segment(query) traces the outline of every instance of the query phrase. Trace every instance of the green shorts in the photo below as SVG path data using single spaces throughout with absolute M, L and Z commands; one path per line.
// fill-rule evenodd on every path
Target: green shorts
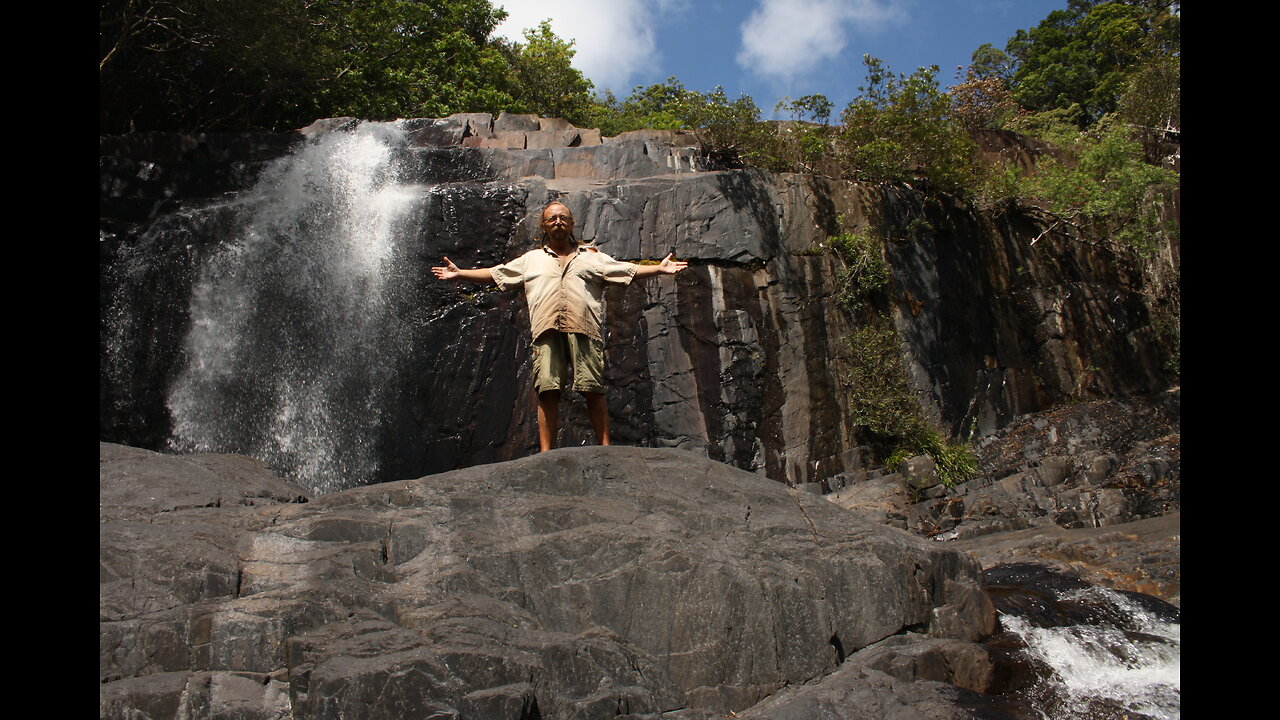
M 561 390 L 570 386 L 570 374 L 572 374 L 572 389 L 579 392 L 604 393 L 604 368 L 603 343 L 586 335 L 549 330 L 542 333 L 533 343 L 533 365 L 536 389 L 538 393 L 554 390 Z

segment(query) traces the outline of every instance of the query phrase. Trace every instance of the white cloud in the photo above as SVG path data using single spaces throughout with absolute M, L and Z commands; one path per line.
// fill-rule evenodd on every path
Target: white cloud
M 552 30 L 563 40 L 573 40 L 576 53 L 571 63 L 596 85 L 597 90 L 610 89 L 620 96 L 627 96 L 632 88 L 631 79 L 660 62 L 654 32 L 659 15 L 679 11 L 685 4 L 683 0 L 612 0 L 604 3 L 599 0 L 495 0 L 494 5 L 503 7 L 509 16 L 493 33 L 523 43 L 523 30 L 535 27 L 544 20 L 550 19 Z
M 738 64 L 745 69 L 782 82 L 813 71 L 822 63 L 838 55 L 844 49 L 849 32 L 875 32 L 907 17 L 894 0 L 759 0 L 759 5 L 741 26 L 742 47 L 737 57 Z

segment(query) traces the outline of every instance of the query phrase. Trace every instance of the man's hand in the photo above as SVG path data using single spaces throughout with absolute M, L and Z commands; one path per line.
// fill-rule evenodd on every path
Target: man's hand
M 673 261 L 673 253 L 671 253 L 658 264 L 659 272 L 670 274 L 674 274 L 688 268 L 688 263 L 684 261 Z
M 441 267 L 432 267 L 431 271 L 438 279 L 445 280 L 451 280 L 460 277 L 460 269 L 445 256 L 444 261 L 445 265 Z
M 459 268 L 445 256 L 444 261 L 445 265 L 431 268 L 432 273 L 440 280 L 454 280 L 459 279 L 481 284 L 493 283 L 494 281 L 489 268 L 468 269 L 464 270 Z
M 660 274 L 674 274 L 680 272 L 688 267 L 688 263 L 683 261 L 674 261 L 672 252 L 657 265 L 645 264 L 638 266 L 634 277 L 639 278 L 651 277 Z

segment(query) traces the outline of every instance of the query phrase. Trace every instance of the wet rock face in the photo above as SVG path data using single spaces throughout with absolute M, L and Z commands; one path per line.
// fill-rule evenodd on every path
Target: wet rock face
M 607 295 L 609 403 L 616 443 L 693 450 L 795 486 L 849 471 L 848 453 L 860 443 L 848 411 L 848 316 L 832 299 L 842 265 L 823 245 L 836 231 L 874 229 L 891 237 L 884 250 L 893 274 L 890 296 L 911 380 L 926 414 L 957 435 L 992 433 L 1014 418 L 1061 402 L 1164 389 L 1149 318 L 1134 282 L 1097 250 L 1046 236 L 1032 246 L 1042 227 L 1014 216 L 993 227 L 960 206 L 904 188 L 839 185 L 799 176 L 704 167 L 688 139 L 671 132 L 602 139 L 548 119 L 470 115 L 404 121 L 392 131 L 337 118 L 274 140 L 192 137 L 103 140 L 101 439 L 157 449 L 240 452 L 259 457 L 313 490 L 327 491 L 333 476 L 354 484 L 391 480 L 523 456 L 537 447 L 523 298 L 434 281 L 428 269 L 445 255 L 464 268 L 488 266 L 513 258 L 536 243 L 537 214 L 548 200 L 560 197 L 575 213 L 580 238 L 626 260 L 658 259 L 671 252 L 693 264 L 684 274 L 641 281 Z M 345 200 L 270 233 L 251 232 L 245 216 L 253 207 L 283 205 L 279 197 L 262 198 L 261 180 L 336 137 L 366 138 L 370 132 L 392 137 L 384 164 L 353 174 L 393 176 L 398 215 L 387 237 L 382 293 L 372 307 L 329 298 L 309 304 L 298 301 L 319 285 L 367 293 L 367 284 L 345 268 L 292 286 L 288 280 L 325 263 L 309 261 L 316 225 L 340 237 Z M 193 329 L 229 326 L 193 311 L 195 297 L 226 298 L 210 271 L 250 238 L 277 237 L 239 276 L 293 254 L 299 263 L 262 272 L 264 288 L 246 295 L 251 339 L 234 343 L 263 353 L 192 387 L 189 371 L 218 337 L 194 342 Z M 561 445 L 594 442 L 582 403 L 572 393 L 562 413 Z M 305 394 L 324 381 L 340 403 L 302 422 L 295 413 L 318 402 L 283 399 L 281 387 Z M 327 479 L 317 478 L 300 446 L 349 449 Z M 220 399 L 225 409 L 194 420 L 182 415 L 174 394 Z M 338 319 L 363 338 L 335 351 Z M 287 188 L 309 187 L 326 175 L 311 171 Z M 367 216 L 349 227 L 377 227 Z M 280 374 L 296 355 L 301 368 Z
M 101 447 L 101 668 L 103 717 L 122 717 L 195 703 L 211 716 L 236 708 L 242 717 L 570 717 L 648 716 L 681 709 L 673 717 L 698 718 L 741 711 L 778 689 L 829 673 L 851 653 L 908 628 L 965 643 L 993 630 L 994 616 L 976 563 L 964 555 L 869 521 L 816 497 L 685 451 L 635 448 L 570 448 L 513 461 L 309 498 L 247 458 L 215 455 L 173 456 L 104 443 Z

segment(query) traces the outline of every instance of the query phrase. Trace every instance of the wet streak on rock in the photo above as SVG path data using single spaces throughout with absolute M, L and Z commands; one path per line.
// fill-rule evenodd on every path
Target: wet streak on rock
M 611 422 L 610 429 L 611 439 L 615 444 L 645 446 L 652 446 L 653 420 L 653 384 L 646 357 L 645 348 L 650 331 L 645 313 L 646 295 L 642 287 L 626 286 L 609 286 L 605 293 L 606 321 L 605 373 Z
M 781 358 L 782 344 L 787 332 L 787 322 L 779 311 L 774 299 L 780 291 L 772 274 L 761 270 L 757 275 L 765 277 L 766 283 L 759 286 L 759 306 L 764 317 L 761 336 L 764 353 L 765 378 L 762 400 L 762 417 L 759 427 L 759 438 L 764 450 L 764 468 L 768 477 L 781 480 L 786 477 L 784 429 L 782 409 L 786 401 L 786 389 L 782 379 Z
M 679 334 L 680 345 L 692 360 L 692 370 L 698 403 L 702 416 L 708 456 L 723 463 L 726 459 L 721 441 L 723 430 L 720 399 L 722 395 L 719 349 L 720 343 L 733 340 L 720 336 L 713 315 L 713 301 L 710 295 L 719 291 L 710 274 L 714 270 L 705 266 L 694 266 L 681 274 L 676 282 L 677 304 L 676 328 Z
M 737 344 L 730 343 L 730 360 L 728 366 L 721 369 L 723 416 L 732 420 L 721 441 L 726 444 L 726 460 L 738 468 L 755 470 L 762 459 L 759 426 L 763 417 L 765 385 L 770 376 L 766 369 L 765 339 L 767 335 L 763 311 L 759 303 L 754 272 L 742 267 L 720 268 L 720 275 L 726 318 L 721 324 L 728 323 L 727 317 L 744 318 L 749 335 L 737 337 Z
M 803 258 L 807 280 L 803 285 L 810 294 L 801 302 L 802 331 L 805 343 L 804 357 L 807 369 L 809 402 L 808 464 L 803 482 L 817 482 L 823 480 L 816 472 L 818 463 L 837 455 L 841 451 L 842 439 L 841 426 L 845 420 L 839 400 L 840 385 L 833 375 L 831 360 L 836 354 L 830 344 L 839 340 L 839 335 L 833 335 L 827 321 L 830 312 L 835 309 L 830 297 L 830 278 L 834 276 L 828 267 L 829 259 L 825 256 Z

